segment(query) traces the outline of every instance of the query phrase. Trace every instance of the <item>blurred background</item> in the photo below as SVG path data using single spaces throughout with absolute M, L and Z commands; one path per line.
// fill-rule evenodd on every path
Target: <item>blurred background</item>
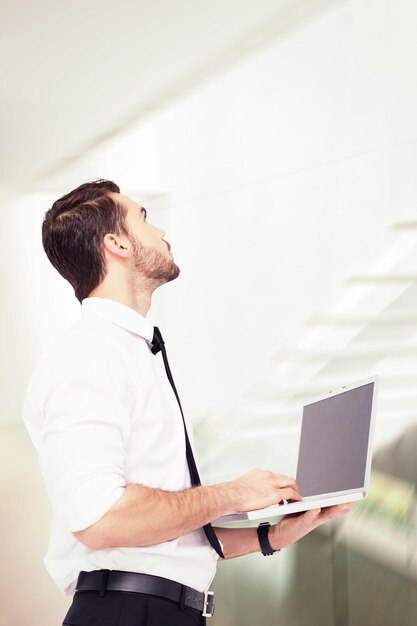
M 329 390 L 378 373 L 381 378 L 370 495 L 347 516 L 324 526 L 268 560 L 258 553 L 220 563 L 214 585 L 217 607 L 212 626 L 363 626 L 414 626 L 417 621 L 417 195 L 417 125 L 416 38 L 417 6 L 413 0 L 105 0 L 56 2 L 49 0 L 0 0 L 1 141 L 0 162 L 1 311 L 1 523 L 0 626 L 50 626 L 60 624 L 73 598 L 63 596 L 44 568 L 51 512 L 35 453 L 21 419 L 23 393 L 37 358 L 53 339 L 80 316 L 80 306 L 69 284 L 50 266 L 40 242 L 43 215 L 57 198 L 85 181 L 107 177 L 147 208 L 150 222 L 163 227 L 182 274 L 156 294 L 148 318 L 162 328 L 183 406 L 194 425 L 199 466 L 204 484 L 229 480 L 257 466 L 295 475 L 303 403 Z

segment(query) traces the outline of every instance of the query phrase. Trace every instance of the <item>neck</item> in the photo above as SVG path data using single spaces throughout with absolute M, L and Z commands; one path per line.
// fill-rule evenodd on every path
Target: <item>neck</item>
M 103 286 L 92 291 L 89 296 L 93 297 L 107 298 L 121 303 L 133 309 L 145 318 L 151 306 L 152 291 L 148 290 L 136 290 L 133 293 L 122 289 L 110 289 Z

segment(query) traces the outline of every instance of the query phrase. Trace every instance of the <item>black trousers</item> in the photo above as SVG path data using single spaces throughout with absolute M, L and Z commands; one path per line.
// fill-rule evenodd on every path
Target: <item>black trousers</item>
M 198 610 L 188 607 L 180 608 L 179 604 L 167 599 L 145 594 L 116 591 L 106 591 L 104 596 L 100 596 L 98 591 L 79 591 L 74 594 L 72 603 L 63 621 L 62 626 L 201 626 L 206 624 L 206 619 Z

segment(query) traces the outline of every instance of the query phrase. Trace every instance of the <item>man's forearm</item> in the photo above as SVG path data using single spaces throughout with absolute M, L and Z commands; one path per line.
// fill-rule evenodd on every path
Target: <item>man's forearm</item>
M 227 528 L 213 527 L 219 540 L 223 545 L 223 551 L 225 559 L 229 559 L 260 551 L 260 546 L 257 534 L 257 529 L 253 527 L 251 528 Z
M 74 532 L 75 536 L 90 549 L 96 550 L 114 547 L 129 547 L 153 545 L 174 539 L 191 532 L 230 510 L 232 497 L 230 485 L 223 483 L 211 486 L 200 486 L 176 492 L 166 491 L 147 487 L 137 484 L 127 484 L 123 495 L 107 513 L 96 523 L 84 530 Z
M 278 524 L 271 525 L 268 537 L 271 548 L 275 550 L 286 548 L 294 543 L 321 525 L 334 519 L 350 511 L 354 503 L 347 503 L 306 511 L 294 516 L 284 516 Z M 245 555 L 254 552 L 261 552 L 256 527 L 248 528 L 222 528 L 214 527 L 217 536 L 223 545 L 223 552 L 226 559 Z

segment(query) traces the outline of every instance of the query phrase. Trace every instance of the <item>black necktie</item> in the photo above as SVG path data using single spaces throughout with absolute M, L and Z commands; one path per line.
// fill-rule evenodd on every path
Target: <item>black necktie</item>
M 163 339 L 158 327 L 154 327 L 154 332 L 151 353 L 156 354 L 161 351 L 168 379 L 173 389 L 181 411 L 184 428 L 186 444 L 186 454 L 191 480 L 192 486 L 197 486 L 201 484 L 196 464 L 188 436 L 183 412 L 179 397 L 174 382 L 169 365 L 166 351 Z M 208 540 L 219 556 L 225 558 L 221 548 L 221 546 L 211 523 L 207 523 L 203 528 Z

